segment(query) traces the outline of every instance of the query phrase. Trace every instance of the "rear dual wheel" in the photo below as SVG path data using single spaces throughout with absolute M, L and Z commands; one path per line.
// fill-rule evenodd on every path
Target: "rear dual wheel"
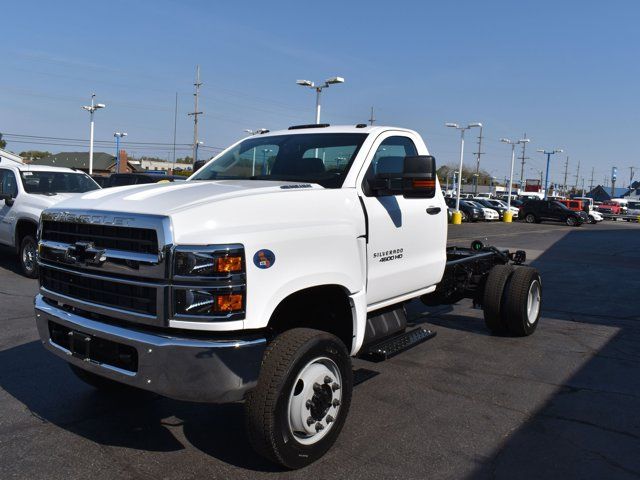
M 489 330 L 495 334 L 504 334 L 508 333 L 515 336 L 527 336 L 532 334 L 537 327 L 540 315 L 542 296 L 541 278 L 535 268 L 522 266 L 515 268 L 510 265 L 498 265 L 491 270 L 486 282 L 483 300 L 483 306 L 485 322 Z

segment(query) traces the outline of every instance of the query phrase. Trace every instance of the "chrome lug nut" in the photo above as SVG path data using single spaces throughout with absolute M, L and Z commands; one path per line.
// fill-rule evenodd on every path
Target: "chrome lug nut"
M 336 399 L 334 399 L 332 403 L 333 408 L 334 407 L 338 407 L 340 404 L 340 400 Z
M 313 405 L 311 401 L 312 400 L 307 400 L 305 404 L 305 406 L 309 411 Z
M 327 376 L 325 376 L 324 381 L 325 384 L 328 384 L 332 382 L 332 381 L 331 377 Z
M 333 383 L 332 386 L 332 390 L 335 391 L 339 389 L 340 389 L 340 385 L 336 383 Z
M 322 423 L 318 422 L 317 422 L 315 426 L 316 431 L 318 432 L 324 429 L 324 425 Z
M 307 423 L 310 427 L 314 422 L 315 424 L 315 421 L 310 415 L 307 420 Z
M 319 393 L 321 390 L 322 386 L 318 383 L 314 383 L 313 388 L 314 392 Z
M 328 424 L 333 422 L 334 420 L 334 419 L 331 415 L 327 415 L 326 419 L 326 423 Z

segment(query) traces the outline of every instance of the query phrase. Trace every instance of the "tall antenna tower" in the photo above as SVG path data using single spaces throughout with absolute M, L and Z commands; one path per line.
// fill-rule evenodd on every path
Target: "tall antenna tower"
M 196 67 L 196 79 L 194 85 L 195 89 L 194 96 L 194 111 L 187 114 L 194 117 L 194 135 L 192 156 L 194 163 L 196 159 L 198 141 L 198 116 L 203 114 L 203 112 L 198 110 L 199 96 L 200 87 L 202 84 L 200 81 L 200 68 L 198 64 Z

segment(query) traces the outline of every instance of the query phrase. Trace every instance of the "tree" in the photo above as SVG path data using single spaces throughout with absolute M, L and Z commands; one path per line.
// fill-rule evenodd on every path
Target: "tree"
M 191 156 L 187 156 L 185 157 L 181 157 L 176 159 L 176 162 L 179 163 L 186 163 L 191 164 L 193 163 L 193 159 Z
M 23 158 L 24 160 L 33 161 L 48 157 L 52 155 L 50 152 L 46 151 L 29 150 L 31 151 L 26 151 L 20 152 L 19 156 Z
M 458 170 L 458 166 L 454 165 L 443 165 L 437 169 L 437 174 L 441 185 L 445 187 L 447 178 L 449 178 L 449 186 L 453 185 L 453 172 Z M 475 168 L 468 168 L 463 166 L 462 175 L 463 184 L 473 185 L 474 183 Z M 487 172 L 483 170 L 480 170 L 478 178 L 478 185 L 491 185 L 491 175 Z
M 2 133 L 0 133 L 0 148 L 4 149 L 5 148 L 7 143 L 6 142 L 2 137 L 3 137 Z

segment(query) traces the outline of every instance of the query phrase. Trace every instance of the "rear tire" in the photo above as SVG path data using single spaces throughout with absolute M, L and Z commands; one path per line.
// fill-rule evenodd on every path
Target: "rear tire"
M 348 351 L 342 341 L 330 333 L 306 328 L 298 328 L 283 332 L 273 340 L 266 349 L 257 386 L 248 394 L 245 404 L 246 425 L 250 442 L 255 450 L 269 460 L 290 469 L 302 468 L 323 456 L 335 442 L 345 422 L 350 405 L 353 385 L 351 361 Z
M 514 270 L 512 266 L 507 264 L 494 266 L 490 271 L 485 284 L 483 298 L 483 310 L 486 327 L 494 334 L 505 334 L 508 330 L 507 325 L 503 318 L 502 312 L 503 306 L 503 294 L 507 283 Z
M 37 261 L 37 243 L 33 235 L 25 235 L 21 240 L 19 250 L 19 259 L 21 268 L 23 275 L 29 278 L 37 278 L 39 271 Z
M 532 334 L 536 330 L 540 316 L 542 301 L 542 294 L 541 277 L 535 268 L 525 266 L 516 268 L 511 276 L 505 289 L 504 302 L 502 313 L 504 319 L 510 333 L 515 336 L 527 336 Z

